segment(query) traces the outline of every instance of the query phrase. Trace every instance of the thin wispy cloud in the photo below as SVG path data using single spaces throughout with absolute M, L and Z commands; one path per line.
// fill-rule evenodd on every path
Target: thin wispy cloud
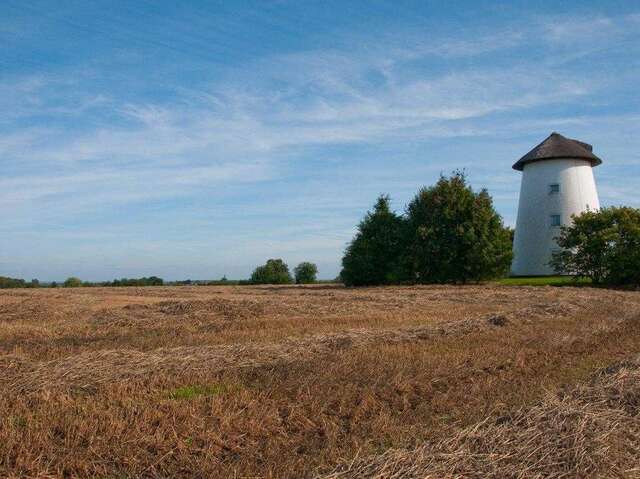
M 640 23 L 640 16 L 636 13 L 624 15 L 614 16 L 597 15 L 581 16 L 559 15 L 555 17 L 546 18 L 541 21 L 544 37 L 548 42 L 568 44 L 573 47 L 576 42 L 586 42 L 591 45 L 598 43 L 612 44 L 623 38 L 637 36 L 637 28 Z
M 0 158 L 4 176 L 0 181 L 0 203 L 5 211 L 0 265 L 15 269 L 16 240 L 34 242 L 33 268 L 51 252 L 33 239 L 59 236 L 62 230 L 84 242 L 105 232 L 105 251 L 118 251 L 107 231 L 126 231 L 133 217 L 155 238 L 168 235 L 175 223 L 192 232 L 180 245 L 194 255 L 182 270 L 159 273 L 178 278 L 196 264 L 222 264 L 224 256 L 240 261 L 229 274 L 243 276 L 262 256 L 320 257 L 327 278 L 336 274 L 342 249 L 358 219 L 379 192 L 391 193 L 399 210 L 421 185 L 432 182 L 439 173 L 466 167 L 473 184 L 490 189 L 506 222 L 513 223 L 519 178 L 509 165 L 555 128 L 593 143 L 604 160 L 601 189 L 604 203 L 633 202 L 631 183 L 640 178 L 633 151 L 640 151 L 636 122 L 638 103 L 633 94 L 640 67 L 634 57 L 640 51 L 639 12 L 582 12 L 573 16 L 527 11 L 515 21 L 486 19 L 469 29 L 431 30 L 376 21 L 377 35 L 358 28 L 332 31 L 333 44 L 320 44 L 310 31 L 308 41 L 295 48 L 276 47 L 225 57 L 247 42 L 240 37 L 212 43 L 213 61 L 206 61 L 207 42 L 220 34 L 194 26 L 193 34 L 165 51 L 175 59 L 184 50 L 179 69 L 157 57 L 167 40 L 142 31 L 128 49 L 103 47 L 99 59 L 68 61 L 40 71 L 23 71 L 18 64 L 0 83 L 0 105 L 6 113 L 0 121 Z M 178 258 L 172 242 L 157 242 L 157 252 Z M 626 165 L 625 184 L 616 185 L 615 167 Z M 212 257 L 194 254 L 208 241 L 216 252 Z M 295 29 L 278 33 L 306 38 L 303 29 Z M 102 279 L 100 263 L 85 266 Z M 99 17 L 101 31 L 108 31 L 108 17 Z M 285 19 L 273 18 L 271 24 L 288 24 Z M 46 274 L 63 274 L 57 265 Z M 52 31 L 71 27 L 51 24 Z M 135 62 L 149 61 L 146 70 Z M 159 269 L 175 261 L 158 262 Z

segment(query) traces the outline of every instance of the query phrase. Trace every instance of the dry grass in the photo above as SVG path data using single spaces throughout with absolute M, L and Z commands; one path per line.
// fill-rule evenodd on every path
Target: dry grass
M 507 416 L 491 417 L 477 424 L 452 433 L 445 439 L 410 450 L 389 450 L 378 456 L 352 461 L 337 468 L 333 473 L 323 476 L 324 479 L 457 478 L 493 478 L 640 477 L 640 362 L 634 361 L 604 370 L 591 381 L 560 393 L 550 393 L 538 404 Z
M 558 397 L 557 392 L 567 384 L 580 384 L 599 368 L 636 355 L 640 348 L 640 293 L 581 288 L 538 288 L 493 286 L 377 288 L 353 290 L 330 287 L 196 287 L 2 291 L 0 299 L 0 477 L 165 477 L 188 476 L 223 477 L 307 477 L 330 472 L 340 463 L 355 463 L 345 477 L 387 477 L 381 468 L 397 463 L 399 478 L 408 475 L 408 462 L 436 476 L 465 477 L 476 474 L 522 477 L 607 477 L 604 466 L 623 476 L 628 455 L 638 451 L 631 410 L 593 399 L 604 378 Z M 530 464 L 520 456 L 547 431 L 555 431 L 546 463 L 533 453 Z M 587 434 L 579 443 L 586 448 L 570 461 L 563 446 L 575 439 L 575 429 Z M 619 447 L 618 434 L 602 435 L 616 424 L 630 448 Z M 607 377 L 619 382 L 621 374 L 637 374 L 630 367 Z M 618 462 L 601 462 L 605 445 Z M 487 458 L 499 458 L 493 470 Z
M 201 371 L 221 371 L 232 369 L 278 366 L 318 358 L 344 349 L 371 346 L 381 343 L 394 344 L 421 340 L 479 329 L 483 324 L 459 321 L 443 324 L 438 327 L 418 327 L 394 330 L 354 330 L 333 334 L 319 334 L 278 343 L 238 344 L 213 346 L 161 348 L 150 352 L 143 352 L 132 350 L 102 350 L 44 362 L 35 362 L 8 355 L 1 359 L 5 366 L 5 377 L 0 381 L 7 390 L 21 393 L 48 390 L 82 390 L 93 391 L 100 384 L 112 384 L 140 377 L 163 374 L 170 375 Z

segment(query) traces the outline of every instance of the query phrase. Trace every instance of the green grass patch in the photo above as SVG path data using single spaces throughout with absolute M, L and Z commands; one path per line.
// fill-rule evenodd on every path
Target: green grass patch
M 512 277 L 506 278 L 496 281 L 496 284 L 518 286 L 571 286 L 592 284 L 588 278 L 581 278 L 576 280 L 574 277 L 568 276 L 539 276 L 537 277 Z
M 192 385 L 179 387 L 169 393 L 169 398 L 176 400 L 187 400 L 199 397 L 210 397 L 220 395 L 230 391 L 231 388 L 225 384 L 215 384 L 213 385 Z
M 9 421 L 11 425 L 17 428 L 25 428 L 27 425 L 27 419 L 21 416 L 9 416 Z

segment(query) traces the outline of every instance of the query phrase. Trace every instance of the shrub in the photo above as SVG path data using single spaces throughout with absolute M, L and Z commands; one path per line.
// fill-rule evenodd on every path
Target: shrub
M 63 286 L 67 288 L 80 287 L 82 286 L 82 282 L 79 278 L 75 277 L 69 277 L 64 281 Z
M 251 277 L 251 283 L 256 284 L 291 284 L 293 281 L 287 265 L 283 261 L 282 259 L 269 259 L 265 265 L 260 266 L 255 269 Z
M 373 210 L 367 213 L 365 217 L 360 223 L 356 235 L 346 249 L 342 262 L 343 267 L 340 276 L 345 285 L 352 286 L 389 284 L 398 281 L 398 261 L 401 251 L 403 232 L 403 218 L 390 210 L 390 197 L 382 195 L 378 199 Z
M 403 268 L 410 281 L 422 283 L 461 283 L 486 280 L 504 276 L 508 273 L 512 257 L 511 234 L 494 208 L 491 197 L 485 189 L 477 193 L 468 185 L 464 172 L 456 171 L 448 179 L 442 175 L 435 186 L 421 189 L 407 208 L 407 246 L 403 256 Z
M 303 262 L 294 268 L 294 272 L 295 280 L 296 284 L 308 284 L 315 283 L 317 279 L 317 266 L 313 263 L 307 262 Z
M 612 207 L 594 211 L 588 211 L 574 217 L 571 225 L 561 227 L 560 235 L 556 238 L 560 251 L 554 253 L 550 264 L 558 273 L 567 274 L 590 278 L 594 284 L 625 285 L 640 285 L 640 210 L 628 207 Z

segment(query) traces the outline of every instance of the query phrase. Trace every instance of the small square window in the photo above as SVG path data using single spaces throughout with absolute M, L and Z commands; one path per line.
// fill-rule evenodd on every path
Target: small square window
M 550 220 L 551 218 L 551 226 L 553 227 L 562 225 L 561 224 L 561 216 L 559 215 L 551 215 Z
M 556 194 L 560 192 L 560 185 L 558 184 L 550 184 L 549 187 L 549 193 L 552 194 Z

